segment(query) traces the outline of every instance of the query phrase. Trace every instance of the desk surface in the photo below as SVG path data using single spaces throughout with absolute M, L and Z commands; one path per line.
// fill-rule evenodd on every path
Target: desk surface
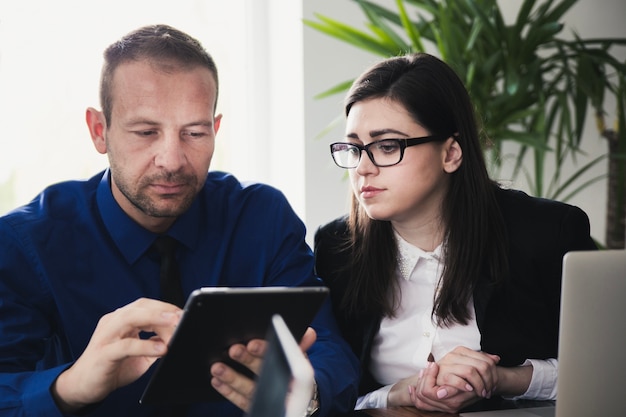
M 358 417 L 458 417 L 460 414 L 454 414 L 438 412 L 434 412 L 420 411 L 413 407 L 390 407 L 392 408 L 360 410 L 354 412 L 349 416 Z
M 371 409 L 354 411 L 344 417 L 459 417 L 459 414 L 451 413 L 434 412 L 420 411 L 413 407 L 392 407 L 381 409 Z M 463 411 L 480 411 L 502 409 L 510 409 L 536 407 L 554 405 L 555 401 L 535 401 L 527 400 L 515 401 L 505 400 L 501 398 L 495 398 L 490 400 L 485 400 L 474 405 Z

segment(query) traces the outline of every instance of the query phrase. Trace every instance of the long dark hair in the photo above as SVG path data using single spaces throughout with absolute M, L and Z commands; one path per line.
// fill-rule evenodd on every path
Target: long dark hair
M 481 274 L 486 274 L 493 282 L 506 277 L 508 269 L 505 229 L 495 198 L 495 183 L 489 178 L 478 135 L 478 128 L 472 103 L 465 87 L 455 72 L 445 62 L 423 52 L 384 60 L 370 68 L 354 82 L 346 98 L 345 111 L 347 117 L 354 103 L 374 98 L 388 98 L 403 105 L 416 121 L 433 135 L 454 133 L 463 153 L 462 165 L 451 176 L 441 209 L 444 228 L 444 263 L 440 285 L 440 290 L 434 301 L 433 314 L 439 324 L 466 323 L 470 317 L 469 303 Z M 395 275 L 397 264 L 397 249 L 390 221 L 371 220 L 353 194 L 349 219 L 350 243 L 353 259 L 350 283 L 341 301 L 348 314 L 368 312 L 392 316 L 400 300 Z

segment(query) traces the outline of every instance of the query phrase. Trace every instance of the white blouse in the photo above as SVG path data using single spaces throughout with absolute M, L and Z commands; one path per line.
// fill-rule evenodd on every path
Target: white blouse
M 426 252 L 410 244 L 396 234 L 396 239 L 399 250 L 399 290 L 401 298 L 400 306 L 393 318 L 383 317 L 379 331 L 373 342 L 371 372 L 376 379 L 384 384 L 391 384 L 415 374 L 426 367 L 430 354 L 436 362 L 456 347 L 462 345 L 471 349 L 480 350 L 480 334 L 473 313 L 473 303 L 469 306 L 472 314 L 468 325 L 453 325 L 449 327 L 437 327 L 431 317 L 437 286 L 441 276 L 442 245 L 438 247 L 432 252 Z
M 437 327 L 431 317 L 436 292 L 441 275 L 443 262 L 442 245 L 438 246 L 433 252 L 426 252 L 408 243 L 396 233 L 396 242 L 398 246 L 398 266 L 397 279 L 399 280 L 400 304 L 393 318 L 384 317 L 372 346 L 370 371 L 377 380 L 386 385 L 378 390 L 367 394 L 358 399 L 355 409 L 374 408 L 384 408 L 387 404 L 387 395 L 393 384 L 400 380 L 416 374 L 426 367 L 430 354 L 436 362 L 459 345 L 480 351 L 480 334 L 475 318 L 473 301 L 469 301 L 470 317 L 467 325 L 454 324 L 449 327 Z M 556 398 L 556 360 L 542 361 L 533 360 L 528 363 L 534 366 L 533 376 L 528 391 L 522 396 L 516 398 L 552 399 Z

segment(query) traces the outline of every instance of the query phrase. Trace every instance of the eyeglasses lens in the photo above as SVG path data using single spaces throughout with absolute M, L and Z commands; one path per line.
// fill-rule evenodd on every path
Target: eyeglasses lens
M 333 144 L 332 149 L 332 155 L 337 165 L 344 168 L 356 168 L 361 158 L 362 149 L 367 151 L 376 166 L 389 166 L 394 165 L 400 162 L 402 155 L 401 146 L 397 140 L 390 139 L 374 142 L 364 147 L 360 147 L 354 144 L 342 143 Z

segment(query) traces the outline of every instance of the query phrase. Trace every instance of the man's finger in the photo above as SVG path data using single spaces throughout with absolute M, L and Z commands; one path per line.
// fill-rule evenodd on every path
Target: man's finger
M 223 396 L 241 409 L 247 412 L 250 406 L 255 387 L 254 381 L 236 372 L 231 368 L 222 363 L 218 362 L 211 366 L 211 374 L 213 377 L 211 381 L 212 386 Z

